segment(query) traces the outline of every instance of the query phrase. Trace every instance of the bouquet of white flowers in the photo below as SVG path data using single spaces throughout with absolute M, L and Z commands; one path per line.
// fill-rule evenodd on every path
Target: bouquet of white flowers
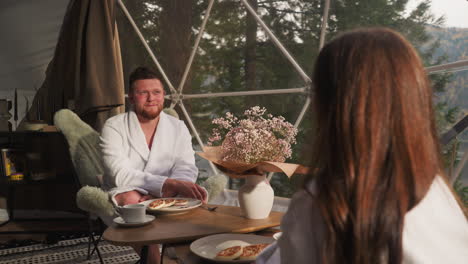
M 292 157 L 291 144 L 296 144 L 297 129 L 290 123 L 285 120 L 282 116 L 274 117 L 270 114 L 266 114 L 266 109 L 262 107 L 256 106 L 245 111 L 243 117 L 239 118 L 228 112 L 225 117 L 217 118 L 212 121 L 217 127 L 213 129 L 212 135 L 209 139 L 208 146 L 219 145 L 216 147 L 207 147 L 199 155 L 230 171 L 241 173 L 256 168 L 262 171 L 279 172 L 285 172 L 289 177 L 294 173 L 307 173 L 306 168 L 296 164 L 284 163 L 286 159 Z M 227 174 L 233 177 L 239 177 L 231 174 Z
M 270 114 L 266 114 L 266 109 L 256 106 L 249 109 L 244 112 L 244 118 L 240 119 L 228 112 L 225 118 L 218 118 L 211 121 L 218 127 L 213 129 L 212 137 L 210 137 L 208 145 L 212 145 L 219 142 L 221 143 L 221 153 L 223 161 L 233 161 L 251 164 L 263 161 L 269 161 L 282 162 L 291 157 L 291 145 L 296 143 L 295 138 L 297 134 L 297 129 L 290 123 L 286 121 L 283 116 L 274 117 Z

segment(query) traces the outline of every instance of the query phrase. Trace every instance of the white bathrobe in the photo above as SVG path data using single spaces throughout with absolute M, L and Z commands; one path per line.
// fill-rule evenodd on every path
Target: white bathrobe
M 162 197 L 161 190 L 166 178 L 195 182 L 199 171 L 195 165 L 194 153 L 191 142 L 191 136 L 184 122 L 162 112 L 152 144 L 151 151 L 146 143 L 146 139 L 134 110 L 110 118 L 106 122 L 101 133 L 101 146 L 105 168 L 103 188 L 109 191 L 112 198 L 119 193 L 135 189 L 144 194 L 148 193 L 157 197 Z
M 468 223 L 461 209 L 443 179 L 438 176 L 434 180 L 428 192 L 421 202 L 406 214 L 403 230 L 403 264 L 438 263 L 463 264 L 468 262 Z M 267 263 L 271 264 L 288 263 L 300 264 L 321 263 L 321 248 L 325 239 L 325 224 L 318 207 L 313 205 L 316 200 L 303 190 L 294 195 L 286 215 L 282 218 L 281 228 L 283 233 L 278 242 L 267 248 L 257 260 L 255 264 L 262 264 Z M 315 184 L 312 182 L 307 186 L 312 193 L 316 193 Z

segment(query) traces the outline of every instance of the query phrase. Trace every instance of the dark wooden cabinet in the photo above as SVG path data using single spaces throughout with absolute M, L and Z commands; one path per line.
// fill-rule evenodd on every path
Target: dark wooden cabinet
M 15 181 L 10 179 L 3 168 L 0 182 L 1 195 L 7 197 L 8 209 L 11 218 L 12 215 L 15 220 L 15 211 L 20 210 L 32 210 L 80 212 L 76 205 L 76 193 L 79 187 L 76 181 L 75 173 L 73 167 L 69 154 L 67 141 L 60 132 L 0 132 L 0 148 L 9 151 L 14 151 L 16 162 L 21 163 L 17 170 L 24 175 L 24 179 Z

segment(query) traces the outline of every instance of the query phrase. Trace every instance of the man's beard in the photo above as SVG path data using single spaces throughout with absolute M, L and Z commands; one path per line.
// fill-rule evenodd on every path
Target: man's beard
M 154 111 L 150 111 L 146 109 L 135 109 L 136 114 L 141 116 L 146 119 L 151 120 L 152 120 L 158 117 L 160 114 L 163 108 L 159 107 Z

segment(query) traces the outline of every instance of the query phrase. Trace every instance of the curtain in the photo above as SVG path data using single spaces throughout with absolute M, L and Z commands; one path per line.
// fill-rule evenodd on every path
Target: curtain
M 53 116 L 55 112 L 63 108 L 69 108 L 76 112 L 81 118 L 99 132 L 105 120 L 109 117 L 124 111 L 124 82 L 122 70 L 122 62 L 120 52 L 119 38 L 115 16 L 117 6 L 115 0 L 71 0 L 66 13 L 53 58 L 47 69 L 45 81 L 39 89 L 33 101 L 29 115 L 29 119 L 42 120 L 49 124 L 53 124 Z

